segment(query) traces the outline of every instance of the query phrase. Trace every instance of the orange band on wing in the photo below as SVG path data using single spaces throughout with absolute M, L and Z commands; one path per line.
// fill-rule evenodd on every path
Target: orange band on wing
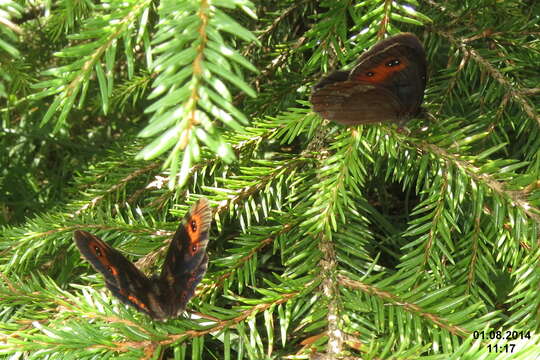
M 129 300 L 130 301 L 139 307 L 147 311 L 149 311 L 147 306 L 136 297 L 132 295 L 128 295 L 127 297 Z
M 201 240 L 207 240 L 205 239 L 201 239 L 202 234 L 208 231 L 209 226 L 211 221 L 211 212 L 208 205 L 208 202 L 204 199 L 195 204 L 191 210 L 185 222 L 184 226 L 188 235 L 190 245 L 187 251 L 192 255 L 196 253 L 199 249 Z M 206 245 L 202 244 L 204 246 Z
M 401 71 L 406 68 L 409 64 L 405 58 L 400 58 L 391 57 L 384 59 L 380 64 L 361 73 L 355 76 L 354 80 L 379 84 L 384 82 L 392 75 L 397 72 Z M 390 66 L 387 64 L 398 61 L 398 63 L 394 65 Z

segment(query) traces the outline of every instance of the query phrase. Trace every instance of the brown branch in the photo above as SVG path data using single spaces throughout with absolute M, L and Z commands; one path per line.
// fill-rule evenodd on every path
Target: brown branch
M 338 275 L 338 280 L 340 284 L 349 288 L 359 290 L 369 295 L 377 296 L 383 300 L 391 303 L 396 306 L 401 306 L 408 311 L 415 313 L 432 323 L 443 329 L 444 329 L 455 335 L 466 339 L 470 334 L 470 331 L 458 326 L 452 325 L 443 318 L 433 313 L 426 311 L 416 304 L 405 302 L 397 296 L 391 293 L 378 288 L 349 278 L 343 275 Z

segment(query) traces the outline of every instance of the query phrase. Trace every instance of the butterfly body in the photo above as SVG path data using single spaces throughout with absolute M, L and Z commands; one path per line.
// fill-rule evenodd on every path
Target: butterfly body
M 403 33 L 381 41 L 360 57 L 356 66 L 350 71 L 336 71 L 322 79 L 314 86 L 311 98 L 313 109 L 325 118 L 346 125 L 354 125 L 387 121 L 394 122 L 401 122 L 419 113 L 427 80 L 427 65 L 424 48 L 416 36 L 409 33 Z
M 211 212 L 206 199 L 202 199 L 193 206 L 190 211 L 183 219 L 170 244 L 160 276 L 148 277 L 118 251 L 107 244 L 93 234 L 80 230 L 74 232 L 74 240 L 82 255 L 92 264 L 94 268 L 104 276 L 107 288 L 120 300 L 155 319 L 162 320 L 178 316 L 185 308 L 188 301 L 194 294 L 196 286 L 202 279 L 207 269 L 208 259 L 206 248 L 211 220 Z

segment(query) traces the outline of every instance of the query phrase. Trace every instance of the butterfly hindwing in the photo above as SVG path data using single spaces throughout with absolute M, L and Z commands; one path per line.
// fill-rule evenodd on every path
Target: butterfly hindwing
M 399 121 L 399 112 L 400 104 L 394 96 L 386 89 L 367 83 L 362 83 L 350 81 L 338 81 L 330 84 L 328 77 L 322 80 L 327 84 L 313 92 L 311 99 L 313 105 L 313 109 L 327 119 L 338 122 L 345 125 L 352 125 L 360 123 L 373 123 L 383 121 Z

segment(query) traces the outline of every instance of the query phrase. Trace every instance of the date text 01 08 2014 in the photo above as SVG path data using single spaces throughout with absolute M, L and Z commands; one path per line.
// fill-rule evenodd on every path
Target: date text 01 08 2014
M 481 340 L 490 339 L 511 340 L 526 339 L 530 339 L 531 337 L 530 331 L 513 331 L 509 330 L 507 331 L 496 330 L 492 331 L 487 331 L 489 332 L 481 331 L 473 331 L 473 339 L 483 339 Z

